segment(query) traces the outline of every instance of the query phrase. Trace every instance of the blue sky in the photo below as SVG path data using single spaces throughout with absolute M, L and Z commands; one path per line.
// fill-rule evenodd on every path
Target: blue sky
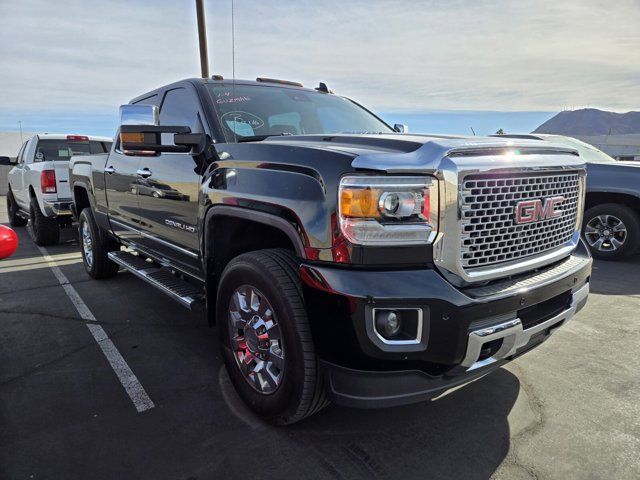
M 336 92 L 356 99 L 393 122 L 408 123 L 413 132 L 470 133 L 471 126 L 480 134 L 492 133 L 500 127 L 510 131 L 529 131 L 563 108 L 593 107 L 617 111 L 637 110 L 640 97 L 640 5 L 637 0 L 607 2 L 600 0 L 492 0 L 392 0 L 316 1 L 235 0 L 236 34 L 236 74 L 240 79 L 267 76 L 297 80 L 312 86 L 323 80 Z M 177 79 L 199 75 L 194 1 L 67 0 L 63 2 L 23 0 L 16 2 L 0 1 L 0 61 L 0 130 L 17 130 L 17 121 L 21 119 L 25 131 L 72 131 L 82 133 L 113 134 L 118 106 L 138 94 Z M 231 77 L 230 0 L 205 0 L 213 72 Z

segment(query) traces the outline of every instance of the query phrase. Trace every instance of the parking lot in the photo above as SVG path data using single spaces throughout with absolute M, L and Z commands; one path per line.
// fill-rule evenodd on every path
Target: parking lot
M 15 255 L 0 264 L 0 477 L 14 479 L 71 478 L 144 478 L 165 479 L 250 478 L 300 478 L 311 479 L 398 478 L 533 479 L 636 478 L 640 475 L 640 341 L 640 258 L 624 263 L 596 262 L 588 307 L 546 343 L 504 368 L 435 402 L 385 410 L 363 411 L 332 406 L 306 421 L 284 428 L 268 427 L 247 411 L 237 398 L 223 368 L 214 329 L 208 327 L 203 315 L 191 313 L 126 272 L 106 281 L 93 281 L 84 273 L 74 231 L 66 231 L 60 245 L 41 250 L 32 243 L 23 227 L 17 229 L 21 243 Z M 5 197 L 0 197 L 0 222 L 6 222 Z

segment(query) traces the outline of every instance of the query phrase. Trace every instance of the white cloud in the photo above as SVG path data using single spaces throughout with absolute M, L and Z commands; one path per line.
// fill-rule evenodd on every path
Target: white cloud
M 239 78 L 253 78 L 260 75 L 300 80 L 308 86 L 324 80 L 334 89 L 377 109 L 557 110 L 564 106 L 591 106 L 616 110 L 638 109 L 640 96 L 640 5 L 637 0 L 601 1 L 597 0 L 445 1 L 261 1 L 235 0 L 236 32 L 236 73 Z M 66 1 L 26 0 L 11 2 L 0 1 L 0 110 L 108 112 L 142 92 L 181 78 L 199 75 L 194 1 Z M 206 0 L 212 71 L 231 76 L 230 21 L 230 0 Z

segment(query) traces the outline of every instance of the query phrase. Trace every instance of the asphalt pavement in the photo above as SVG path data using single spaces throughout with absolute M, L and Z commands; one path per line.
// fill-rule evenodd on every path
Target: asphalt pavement
M 240 403 L 226 375 L 216 341 L 216 330 L 208 326 L 203 314 L 193 314 L 125 271 L 106 281 L 93 281 L 84 273 L 74 230 L 65 231 L 60 244 L 41 250 L 30 240 L 25 228 L 17 228 L 21 246 L 12 258 L 0 261 L 0 479 L 204 479 L 215 478 L 368 479 L 640 479 L 640 257 L 623 263 L 596 262 L 588 306 L 540 347 L 490 375 L 435 402 L 382 410 L 358 410 L 332 406 L 319 414 L 292 426 L 277 429 L 261 422 Z M 6 222 L 5 197 L 0 197 L 0 223 Z

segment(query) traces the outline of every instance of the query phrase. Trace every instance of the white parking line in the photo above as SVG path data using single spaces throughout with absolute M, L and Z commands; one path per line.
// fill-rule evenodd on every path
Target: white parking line
M 86 325 L 101 349 L 139 413 L 150 409 L 155 406 L 145 390 L 122 356 L 104 330 L 100 325 L 87 323 Z M 38 247 L 41 253 L 69 298 L 77 310 L 81 318 L 87 321 L 96 322 L 95 317 L 75 289 L 69 282 L 67 278 L 59 268 L 56 262 L 43 247 Z

